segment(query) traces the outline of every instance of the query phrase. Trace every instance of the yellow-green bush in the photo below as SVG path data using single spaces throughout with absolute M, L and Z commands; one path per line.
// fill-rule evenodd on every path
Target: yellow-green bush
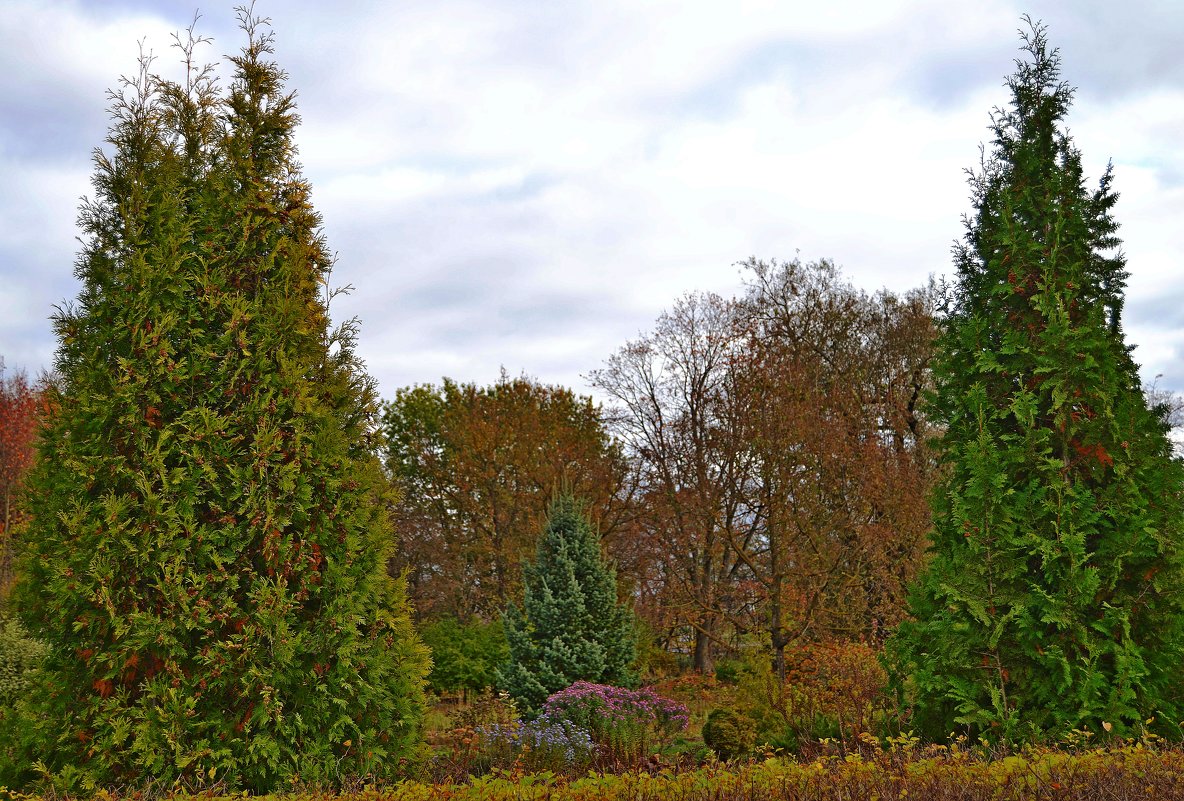
M 1085 751 L 1030 750 L 1021 754 L 985 760 L 962 748 L 938 746 L 919 752 L 910 748 L 878 749 L 868 755 L 826 756 L 807 763 L 777 759 L 728 768 L 716 763 L 682 773 L 664 769 L 651 772 L 593 775 L 568 781 L 549 772 L 529 774 L 507 771 L 460 783 L 433 784 L 411 781 L 340 796 L 311 793 L 287 796 L 288 801 L 644 801 L 806 801 L 841 798 L 856 801 L 919 799 L 926 801 L 1026 801 L 1033 799 L 1080 801 L 1109 798 L 1184 799 L 1184 751 L 1178 747 L 1161 749 L 1136 744 Z M 34 797 L 0 792 L 0 801 L 37 801 Z M 111 795 L 99 794 L 103 801 L 111 801 Z
M 754 723 L 759 743 L 796 752 L 807 743 L 829 738 L 849 746 L 858 741 L 861 734 L 875 731 L 875 722 L 886 713 L 887 697 L 884 692 L 887 678 L 876 649 L 859 642 L 802 644 L 786 651 L 787 677 L 783 683 L 764 661 L 748 665 L 741 675 L 737 695 L 737 705 Z

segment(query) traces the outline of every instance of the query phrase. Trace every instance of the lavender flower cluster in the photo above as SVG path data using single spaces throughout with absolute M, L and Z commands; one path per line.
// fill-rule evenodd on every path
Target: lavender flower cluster
M 526 749 L 536 754 L 536 760 L 558 755 L 568 764 L 588 760 L 595 754 L 596 748 L 588 731 L 578 726 L 569 720 L 553 718 L 544 713 L 532 721 L 526 722 L 517 721 L 508 725 L 494 724 L 476 729 L 477 733 L 492 747 L 505 746 L 516 753 Z
M 578 681 L 567 688 L 551 695 L 543 706 L 543 714 L 549 718 L 573 721 L 594 731 L 622 726 L 640 726 L 654 729 L 658 733 L 669 735 L 686 728 L 689 722 L 689 713 L 686 707 L 647 688 L 637 690 Z

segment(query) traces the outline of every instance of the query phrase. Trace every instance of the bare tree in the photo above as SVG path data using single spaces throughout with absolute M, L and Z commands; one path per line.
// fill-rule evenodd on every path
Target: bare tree
M 661 578 L 661 586 L 650 590 L 665 606 L 672 626 L 692 629 L 693 666 L 702 672 L 713 669 L 713 645 L 722 638 L 721 623 L 749 602 L 738 589 L 738 579 L 746 573 L 745 551 L 753 545 L 761 512 L 750 507 L 748 491 L 754 465 L 745 443 L 745 420 L 734 389 L 738 351 L 743 345 L 735 325 L 735 305 L 713 294 L 692 294 L 684 297 L 658 319 L 654 332 L 626 345 L 589 378 L 618 405 L 611 421 L 615 435 L 627 446 L 637 469 L 639 500 L 647 513 L 639 521 L 638 546 L 650 552 L 653 572 Z

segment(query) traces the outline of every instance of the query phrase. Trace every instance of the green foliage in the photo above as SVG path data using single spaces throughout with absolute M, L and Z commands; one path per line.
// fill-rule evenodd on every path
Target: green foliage
M 39 669 L 48 651 L 46 644 L 30 636 L 17 619 L 0 619 L 0 721 L 16 705 L 17 701 L 25 697 L 31 687 L 35 671 Z
M 722 683 L 735 685 L 739 682 L 742 674 L 746 666 L 743 660 L 726 658 L 717 660 L 714 667 L 714 673 L 716 680 Z
M 628 608 L 617 601 L 615 572 L 603 561 L 599 541 L 579 503 L 568 494 L 554 499 L 538 547 L 536 561 L 524 570 L 524 599 L 522 608 L 512 604 L 503 618 L 511 659 L 499 673 L 500 683 L 514 698 L 522 710 L 529 714 L 537 710 L 549 695 L 580 680 L 622 686 L 636 686 L 636 677 L 632 669 L 635 653 L 633 617 Z
M 417 741 L 427 657 L 411 626 L 403 585 L 386 576 L 388 529 L 382 469 L 367 447 L 378 412 L 374 387 L 354 355 L 355 323 L 330 330 L 326 287 L 332 263 L 294 153 L 295 110 L 263 21 L 239 12 L 248 43 L 231 61 L 235 77 L 222 95 L 210 69 L 193 63 L 194 37 L 181 42 L 188 69 L 183 85 L 155 78 L 145 57 L 138 74 L 112 95 L 111 152 L 95 155 L 95 199 L 83 205 L 80 223 L 86 238 L 76 266 L 82 294 L 56 316 L 60 386 L 50 394 L 58 409 L 42 433 L 37 467 L 30 476 L 32 519 L 17 604 L 29 629 L 50 646 L 41 679 L 31 694 L 28 767 L 35 761 L 62 791 L 82 792 L 98 786 L 162 783 L 267 790 L 295 780 L 332 785 L 352 776 L 389 774 Z
M 19 779 L 19 757 L 23 731 L 27 728 L 25 700 L 35 685 L 36 675 L 49 651 L 46 644 L 31 637 L 18 620 L 0 618 L 0 787 L 13 784 Z
M 508 659 L 509 651 L 503 627 L 500 622 L 484 623 L 476 620 L 466 624 L 452 618 L 446 618 L 422 625 L 420 631 L 424 643 L 431 649 L 432 667 L 428 677 L 428 685 L 434 692 L 480 692 L 496 685 L 496 669 Z
M 902 625 L 892 644 L 894 683 L 913 711 L 915 726 L 936 738 L 955 730 L 1011 741 L 1061 735 L 1075 729 L 1130 731 L 1151 715 L 1171 727 L 1183 714 L 1179 665 L 1184 657 L 1184 587 L 1180 541 L 1184 475 L 1172 452 L 1161 414 L 1148 406 L 1120 326 L 1125 271 L 1111 211 L 1116 201 L 1108 168 L 1095 191 L 1085 188 L 1080 157 L 1063 126 L 1073 93 L 1060 79 L 1058 53 L 1049 50 L 1043 29 L 1036 24 L 1024 38 L 1025 59 L 1010 80 L 1012 106 L 995 114 L 993 149 L 971 181 L 975 214 L 967 220 L 965 241 L 957 250 L 958 280 L 945 317 L 930 414 L 946 430 L 938 448 L 946 469 L 935 496 L 932 562 L 911 598 L 913 622 Z
M 745 755 L 752 749 L 754 741 L 751 721 L 732 709 L 721 708 L 710 711 L 701 731 L 704 743 L 714 751 L 721 760 L 730 760 Z

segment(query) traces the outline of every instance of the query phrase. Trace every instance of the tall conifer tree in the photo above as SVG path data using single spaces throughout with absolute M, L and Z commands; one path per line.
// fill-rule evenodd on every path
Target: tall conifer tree
M 1151 716 L 1169 727 L 1181 719 L 1180 668 L 1184 656 L 1181 555 L 1181 464 L 1173 457 L 1162 413 L 1148 406 L 1120 326 L 1125 272 L 1112 211 L 1117 198 L 1108 167 L 1095 191 L 1085 186 L 1080 154 L 1063 126 L 1073 92 L 1061 79 L 1059 55 L 1049 48 L 1043 26 L 1027 21 L 1022 58 L 1009 82 L 1011 106 L 993 114 L 993 147 L 971 182 L 974 211 L 956 253 L 957 278 L 935 367 L 936 394 L 931 413 L 946 430 L 938 448 L 947 470 L 935 496 L 932 562 L 912 596 L 913 622 L 903 625 L 892 643 L 897 679 L 916 712 L 915 723 L 933 737 L 964 729 L 996 739 L 1021 740 L 1082 728 L 1127 731 Z
M 67 786 L 183 781 L 191 788 L 216 782 L 262 791 L 296 779 L 328 784 L 390 769 L 417 739 L 427 654 L 412 631 L 403 587 L 385 576 L 387 531 L 380 470 L 366 443 L 377 413 L 374 385 L 354 355 L 355 325 L 330 328 L 325 292 L 331 261 L 292 144 L 298 118 L 273 53 L 267 22 L 240 8 L 247 44 L 232 61 L 235 75 L 225 94 L 193 59 L 194 37 L 180 41 L 188 77 L 178 84 L 151 75 L 149 58 L 113 97 L 110 153 L 96 152 L 95 196 L 80 212 L 85 244 L 76 266 L 82 295 L 57 315 L 58 411 L 44 430 L 33 486 L 33 521 L 20 606 L 31 629 L 51 646 L 44 680 L 28 710 L 28 753 Z
M 537 711 L 549 695 L 579 680 L 625 686 L 634 686 L 637 677 L 632 670 L 636 649 L 632 612 L 618 601 L 615 571 L 603 561 L 599 540 L 588 521 L 584 507 L 570 495 L 561 495 L 552 503 L 545 528 L 538 544 L 536 561 L 524 569 L 524 599 L 522 609 L 512 604 L 503 618 L 510 654 L 509 662 L 500 672 L 500 683 L 527 713 Z

